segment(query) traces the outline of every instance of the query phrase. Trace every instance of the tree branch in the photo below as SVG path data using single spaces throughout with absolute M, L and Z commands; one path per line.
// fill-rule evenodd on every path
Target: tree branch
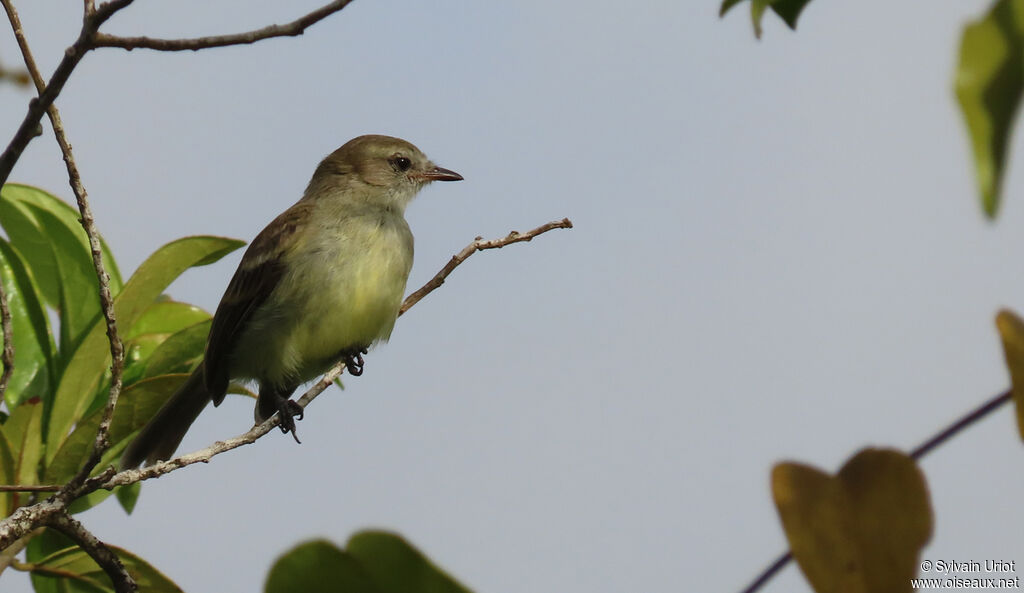
M 117 593 L 136 593 L 139 588 L 120 560 L 111 549 L 66 512 L 66 510 L 53 515 L 47 520 L 46 525 L 62 533 L 70 538 L 90 556 L 110 578 Z
M 442 285 L 453 270 L 476 252 L 488 249 L 497 249 L 514 243 L 531 241 L 535 237 L 551 230 L 560 228 L 569 229 L 574 228 L 572 223 L 567 217 L 560 220 L 547 223 L 524 233 L 512 231 L 505 237 L 500 239 L 484 240 L 478 237 L 454 256 L 435 276 L 422 287 L 408 296 L 403 303 L 399 312 L 399 317 L 430 293 Z
M 55 495 L 41 502 L 17 508 L 12 514 L 0 521 L 0 551 L 5 550 L 19 539 L 49 520 L 50 516 L 63 511 L 67 503 Z
M 49 82 L 36 98 L 30 101 L 27 114 L 5 150 L 0 156 L 0 186 L 6 184 L 11 172 L 27 145 L 34 137 L 39 135 L 40 120 L 59 95 L 71 74 L 82 58 L 91 47 L 91 38 L 98 30 L 100 26 L 116 12 L 131 4 L 133 0 L 110 0 L 89 14 L 85 15 L 78 39 L 65 51 L 65 55 L 51 77 Z
M 14 370 L 14 351 L 12 323 L 6 292 L 0 282 L 0 327 L 2 327 L 3 349 L 0 358 L 3 368 L 2 376 L 0 376 L 0 401 L 2 401 Z
M 73 156 L 71 146 L 66 137 L 58 109 L 52 102 L 46 109 L 54 134 L 63 156 L 71 185 L 81 216 L 80 221 L 87 236 L 95 272 L 98 280 L 100 303 L 105 320 L 111 355 L 111 384 L 107 401 L 97 433 L 92 453 L 77 475 L 66 486 L 68 492 L 78 487 L 98 463 L 103 453 L 109 446 L 109 429 L 114 410 L 122 385 L 122 373 L 124 361 L 124 347 L 117 330 L 113 299 L 109 284 L 110 279 L 103 262 L 101 245 L 88 198 Z M 0 0 L 4 6 L 31 77 L 41 95 L 46 91 L 43 81 L 27 41 L 18 15 L 11 0 Z M 104 10 L 109 4 L 99 7 Z
M 205 463 L 215 456 L 235 448 L 252 443 L 279 424 L 279 415 L 274 416 L 239 436 L 223 441 L 219 441 L 204 449 L 139 469 L 124 470 L 107 479 L 92 478 L 85 485 L 85 493 L 97 489 L 109 489 L 160 476 L 185 466 L 201 462 Z M 479 237 L 461 251 L 425 285 L 410 295 L 403 304 L 400 315 L 411 308 L 425 296 L 443 284 L 444 280 L 457 267 L 475 252 L 487 249 L 494 249 L 518 242 L 530 241 L 535 236 L 557 228 L 572 228 L 572 222 L 566 218 L 559 221 L 553 221 L 524 233 L 513 232 L 501 239 L 485 240 Z M 303 409 L 328 387 L 346 368 L 342 361 L 333 367 L 296 401 Z
M 239 447 L 253 443 L 280 424 L 280 415 L 275 415 L 240 435 L 223 441 L 217 441 L 212 445 L 200 450 L 138 469 L 128 469 L 102 479 L 98 477 L 90 479 L 85 485 L 85 491 L 89 492 L 99 489 L 109 489 L 161 476 L 186 466 L 201 462 L 206 463 L 215 456 Z M 345 369 L 345 364 L 339 362 L 333 367 L 301 396 L 296 402 L 303 409 L 328 387 Z
M 144 36 L 134 37 L 122 37 L 97 32 L 92 38 L 92 47 L 114 47 L 130 50 L 141 48 L 163 51 L 197 51 L 203 49 L 236 45 L 251 44 L 269 38 L 301 35 L 308 27 L 345 8 L 353 0 L 336 0 L 285 25 L 271 25 L 247 32 L 187 39 L 156 39 Z
M 56 485 L 0 485 L 0 492 L 59 492 L 64 486 Z
M 38 533 L 42 531 L 41 527 L 16 540 L 12 545 L 0 552 L 0 575 L 9 567 L 17 563 L 16 557 L 27 545 L 30 540 Z
M 56 494 L 45 501 L 17 509 L 8 517 L 0 521 L 0 550 L 4 549 L 37 526 L 52 520 L 53 516 L 65 512 L 66 505 L 70 500 L 100 489 L 109 489 L 157 477 L 196 463 L 206 463 L 215 456 L 238 447 L 254 442 L 279 424 L 279 415 L 274 416 L 239 436 L 223 441 L 219 441 L 203 449 L 139 469 L 130 469 L 115 473 L 112 467 L 99 475 L 87 479 L 76 487 L 65 486 Z M 407 298 L 402 308 L 403 313 L 412 307 L 427 294 L 439 287 L 455 268 L 477 251 L 499 248 L 512 243 L 527 241 L 540 234 L 556 228 L 573 228 L 568 218 L 543 225 L 525 233 L 512 232 L 504 238 L 485 241 L 479 238 L 457 254 L 440 272 L 425 285 Z M 304 393 L 297 402 L 303 409 L 328 387 L 345 370 L 345 364 L 340 361 Z

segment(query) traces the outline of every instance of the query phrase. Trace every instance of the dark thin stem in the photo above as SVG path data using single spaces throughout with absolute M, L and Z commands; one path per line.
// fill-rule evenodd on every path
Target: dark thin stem
M 58 485 L 19 485 L 0 485 L 0 492 L 56 492 L 61 490 L 62 486 Z
M 8 303 L 6 292 L 0 282 L 0 326 L 2 326 L 3 348 L 0 358 L 3 368 L 2 376 L 0 376 L 0 400 L 2 400 L 10 381 L 14 368 L 14 353 L 13 335 L 11 315 Z
M 28 144 L 39 132 L 40 121 L 62 90 L 72 72 L 91 47 L 92 37 L 103 23 L 115 13 L 130 4 L 134 0 L 110 0 L 100 6 L 90 14 L 86 15 L 78 38 L 65 52 L 64 56 L 40 95 L 29 102 L 28 111 L 17 131 L 0 157 L 0 187 L 6 183 L 15 165 Z
M 143 36 L 135 37 L 122 37 L 97 32 L 92 39 L 93 47 L 114 47 L 129 50 L 141 48 L 163 51 L 196 51 L 216 47 L 250 44 L 269 38 L 301 35 L 308 27 L 345 8 L 353 0 L 336 0 L 285 25 L 273 25 L 242 33 L 186 39 L 156 39 Z
M 137 585 L 115 553 L 80 523 L 64 511 L 48 518 L 47 525 L 69 537 L 93 559 L 110 578 L 117 593 L 135 593 L 139 590 Z
M 1008 389 L 1002 393 L 992 398 L 969 413 L 955 421 L 946 428 L 930 438 L 912 450 L 909 454 L 913 459 L 918 460 L 949 439 L 972 424 L 986 416 L 1008 402 L 1012 399 L 1012 389 Z
M 69 181 L 77 202 L 81 216 L 80 221 L 86 233 L 98 282 L 101 308 L 105 319 L 111 354 L 111 385 L 106 406 L 98 430 L 92 454 L 76 476 L 66 485 L 69 492 L 78 488 L 97 464 L 109 445 L 108 438 L 111 419 L 122 385 L 122 373 L 124 361 L 124 349 L 117 330 L 112 293 L 109 286 L 110 279 L 103 262 L 101 244 L 95 225 L 88 197 L 75 162 L 70 144 L 67 139 L 57 106 L 51 103 L 46 109 L 69 176 Z M 43 81 L 25 36 L 20 20 L 11 0 L 0 0 L 4 6 L 31 77 L 41 95 L 45 93 Z M 88 15 L 82 32 L 88 27 Z M 109 5 L 102 5 L 101 10 Z
M 1012 389 L 1007 389 L 956 420 L 948 426 L 931 437 L 910 451 L 909 456 L 915 460 L 919 460 L 960 432 L 1012 400 Z M 742 593 L 753 593 L 766 583 L 792 559 L 792 553 L 787 551 L 776 559 L 773 563 L 763 570 L 755 580 L 742 591 Z
M 409 295 L 404 301 L 399 311 L 399 317 L 430 293 L 440 287 L 454 270 L 476 252 L 491 249 L 498 249 L 514 243 L 531 241 L 534 237 L 555 229 L 573 229 L 573 223 L 566 217 L 561 220 L 553 221 L 522 233 L 513 231 L 503 238 L 487 240 L 478 237 L 458 253 L 430 280 L 422 287 Z
M 781 555 L 770 565 L 763 570 L 761 574 L 742 591 L 742 593 L 753 593 L 759 589 L 778 573 L 781 569 L 785 567 L 792 558 L 791 552 L 787 551 Z

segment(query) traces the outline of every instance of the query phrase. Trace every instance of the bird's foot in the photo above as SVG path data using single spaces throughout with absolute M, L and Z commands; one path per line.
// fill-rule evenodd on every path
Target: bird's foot
M 298 420 L 302 420 L 304 416 L 304 409 L 296 402 L 290 399 L 282 398 L 278 401 L 278 413 L 280 417 L 280 422 L 279 427 L 283 433 L 291 433 L 296 443 L 301 444 L 301 442 L 297 436 L 295 420 L 296 422 L 296 416 Z
M 355 376 L 361 376 L 363 373 L 364 361 L 362 355 L 368 353 L 367 348 L 361 348 L 352 353 L 346 353 L 343 358 L 346 368 L 350 375 Z

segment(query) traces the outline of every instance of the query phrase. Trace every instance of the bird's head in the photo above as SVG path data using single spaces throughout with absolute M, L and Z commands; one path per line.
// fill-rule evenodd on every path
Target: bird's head
M 324 191 L 346 190 L 373 202 L 396 206 L 403 210 L 421 188 L 432 181 L 458 181 L 464 179 L 459 173 L 436 166 L 416 146 L 402 139 L 380 135 L 364 135 L 351 140 L 326 157 L 317 168 L 306 192 L 307 196 Z

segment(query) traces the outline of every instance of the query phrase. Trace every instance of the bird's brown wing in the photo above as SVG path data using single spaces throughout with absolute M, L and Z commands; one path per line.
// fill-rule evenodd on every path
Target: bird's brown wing
M 205 384 L 215 405 L 219 405 L 224 398 L 230 379 L 229 358 L 238 338 L 251 320 L 253 312 L 261 306 L 274 290 L 283 276 L 285 269 L 282 257 L 293 244 L 305 216 L 309 214 L 307 205 L 300 202 L 281 214 L 256 237 L 245 253 L 216 310 L 207 343 L 204 361 Z

